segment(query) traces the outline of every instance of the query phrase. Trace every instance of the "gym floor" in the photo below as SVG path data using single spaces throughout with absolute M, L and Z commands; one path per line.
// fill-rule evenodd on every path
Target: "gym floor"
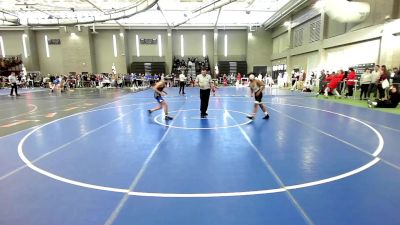
M 211 97 L 207 120 L 199 117 L 199 91 L 195 88 L 186 88 L 186 96 L 179 96 L 177 88 L 168 88 L 167 100 L 173 121 L 164 121 L 161 110 L 148 115 L 147 110 L 157 105 L 151 89 L 134 93 L 119 89 L 81 89 L 66 93 L 49 95 L 47 91 L 27 91 L 19 97 L 10 97 L 0 91 L 0 225 L 96 225 L 100 224 L 171 225 L 389 225 L 400 224 L 398 212 L 400 205 L 400 116 L 379 111 L 319 100 L 311 95 L 267 88 L 264 100 L 271 116 L 269 120 L 263 120 L 261 111 L 253 122 L 245 116 L 252 110 L 253 100 L 247 96 L 248 88 L 218 88 L 217 95 Z

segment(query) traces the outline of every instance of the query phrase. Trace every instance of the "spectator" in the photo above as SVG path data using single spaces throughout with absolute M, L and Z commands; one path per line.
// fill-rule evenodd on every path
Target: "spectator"
M 398 70 L 394 70 L 394 76 L 392 78 L 392 83 L 398 85 L 400 85 L 400 70 L 396 69 Z
M 377 86 L 378 80 L 380 76 L 379 71 L 381 66 L 377 65 L 376 64 L 375 69 L 371 74 L 371 84 L 369 86 L 367 96 L 368 94 L 368 98 L 370 98 L 371 93 L 374 93 L 374 98 L 378 97 L 377 96 Z
M 371 83 L 372 79 L 372 74 L 370 73 L 370 69 L 366 69 L 366 70 L 361 76 L 360 81 L 361 87 L 360 100 L 365 99 L 363 100 L 367 99 L 368 88 Z M 362 98 L 362 97 L 364 93 L 364 98 Z
M 348 93 L 345 95 L 348 97 L 352 97 L 353 95 L 354 86 L 355 84 L 356 74 L 353 68 L 350 68 L 350 72 L 348 74 L 347 79 L 347 83 Z
M 389 74 L 387 70 L 385 65 L 383 65 L 381 66 L 380 75 L 378 81 L 378 87 L 379 95 L 379 99 L 387 99 L 388 95 L 387 97 L 386 91 L 388 87 L 384 87 L 384 82 L 388 82 L 389 76 Z
M 328 92 L 332 92 L 331 93 L 336 95 L 337 97 L 341 98 L 341 95 L 338 93 L 337 88 L 342 76 L 340 74 L 336 74 L 331 78 L 329 83 L 328 84 L 324 94 L 325 98 L 329 97 L 328 96 Z
M 387 100 L 369 101 L 368 102 L 368 107 L 373 108 L 371 107 L 384 108 L 396 108 L 398 104 L 400 101 L 400 96 L 398 92 L 398 86 L 396 85 L 392 85 L 390 88 L 389 94 L 389 98 Z

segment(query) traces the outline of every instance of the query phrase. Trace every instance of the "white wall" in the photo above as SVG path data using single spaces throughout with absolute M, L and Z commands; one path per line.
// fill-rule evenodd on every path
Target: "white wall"
M 19 55 L 19 54 L 23 55 L 23 51 L 22 38 L 23 31 L 0 31 L 0 36 L 2 36 L 4 45 L 4 48 L 6 56 L 11 55 Z
M 151 39 L 158 39 L 158 35 L 161 35 L 162 55 L 163 57 L 166 54 L 167 38 L 166 36 L 167 34 L 166 30 L 130 30 L 126 33 L 128 34 L 128 39 L 129 59 L 133 59 L 133 58 L 137 57 L 136 51 L 138 46 L 136 46 L 136 36 L 137 34 L 140 40 L 140 38 Z M 140 57 L 159 57 L 159 55 L 158 44 L 139 44 Z
M 121 43 L 121 38 L 119 34 L 119 30 L 98 30 L 98 33 L 93 35 L 93 42 L 95 54 L 95 62 L 96 68 L 94 72 L 97 73 L 111 73 L 111 69 L 114 62 L 116 67 L 117 73 L 127 73 L 127 67 L 124 53 L 124 47 Z M 117 57 L 114 56 L 113 43 L 113 35 L 117 36 L 116 37 L 117 53 Z
M 218 60 L 220 61 L 233 60 L 238 60 L 243 61 L 246 59 L 247 51 L 247 35 L 248 35 L 246 30 L 219 30 L 218 33 L 218 51 L 217 49 L 218 56 Z M 227 57 L 224 56 L 224 37 L 226 33 L 227 35 Z
M 202 38 L 204 33 L 206 40 L 206 54 L 211 60 L 213 53 L 214 49 L 213 42 L 213 30 L 179 30 L 172 32 L 173 50 L 173 56 L 181 56 L 181 35 L 183 35 L 184 41 L 184 53 L 185 57 L 188 56 L 198 56 L 203 57 L 203 45 Z
M 42 31 L 36 31 L 36 42 L 41 73 L 45 75 L 49 73 L 56 74 L 61 74 L 63 66 L 62 61 L 62 49 L 61 45 L 49 45 L 49 49 L 50 57 L 46 57 L 45 35 L 47 35 L 49 39 L 60 39 L 59 30 L 44 30 Z
M 327 69 L 331 71 L 341 69 L 347 69 L 352 66 L 359 64 L 368 63 L 379 63 L 379 57 L 380 39 L 366 42 L 350 45 L 333 48 L 326 50 L 326 62 L 324 63 Z

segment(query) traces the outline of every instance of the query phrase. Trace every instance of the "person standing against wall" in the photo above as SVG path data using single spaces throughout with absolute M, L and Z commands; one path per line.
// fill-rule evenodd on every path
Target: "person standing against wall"
M 185 92 L 184 90 L 186 83 L 186 77 L 184 73 L 182 72 L 179 76 L 179 87 L 180 85 L 179 94 L 181 94 L 181 92 L 184 96 Z
M 360 100 L 367 99 L 367 94 L 369 85 L 371 84 L 372 74 L 370 73 L 370 69 L 366 69 L 365 73 L 362 74 L 360 80 L 361 87 Z M 362 97 L 363 95 L 364 93 L 364 98 Z
M 381 100 L 385 99 L 385 101 L 388 97 L 388 90 L 389 84 L 388 80 L 390 76 L 390 75 L 385 65 L 383 65 L 381 66 L 380 75 L 378 81 L 378 86 L 377 86 L 379 93 L 379 99 Z M 384 87 L 384 82 L 387 82 L 387 85 L 385 86 Z
M 371 84 L 369 86 L 367 95 L 369 99 L 371 93 L 374 93 L 374 98 L 378 97 L 377 96 L 377 83 L 380 76 L 379 69 L 380 71 L 380 66 L 376 64 L 375 69 L 371 74 Z
M 356 74 L 353 68 L 351 68 L 349 69 L 350 73 L 349 71 L 347 78 L 347 83 L 348 93 L 345 95 L 348 97 L 352 97 L 353 95 L 354 88 L 355 84 Z
M 11 86 L 10 96 L 14 96 L 13 91 L 14 93 L 14 89 L 15 91 L 16 96 L 20 96 L 17 91 L 17 79 L 14 72 L 12 72 L 8 78 L 9 80 L 9 82 Z
M 201 74 L 196 76 L 196 83 L 200 88 L 200 101 L 201 99 L 200 109 L 201 115 L 200 113 L 201 118 L 206 118 L 207 114 L 207 110 L 210 96 L 210 91 L 212 83 L 212 79 L 210 75 L 208 73 L 207 75 L 207 70 L 206 68 L 202 68 L 201 70 Z

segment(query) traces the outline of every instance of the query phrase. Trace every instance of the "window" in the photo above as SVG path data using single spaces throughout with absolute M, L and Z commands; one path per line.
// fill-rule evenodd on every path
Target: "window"
M 118 53 L 117 54 L 117 49 L 116 36 L 117 35 L 113 34 L 113 47 L 114 57 L 117 57 Z
M 294 47 L 302 46 L 303 44 L 303 33 L 304 29 L 302 28 L 300 28 L 294 31 L 293 46 Z
M 180 37 L 180 39 L 181 43 L 180 41 L 181 47 L 181 57 L 184 57 L 184 38 L 182 34 Z
M 310 43 L 317 41 L 321 40 L 320 39 L 320 27 L 321 21 L 320 20 L 310 23 Z
M 50 56 L 49 48 L 48 41 L 48 37 L 46 34 L 45 36 L 44 39 L 45 37 L 45 41 L 46 55 L 48 59 Z
M 159 57 L 162 57 L 162 43 L 161 36 L 159 33 L 158 38 L 158 43 Z
M 26 58 L 28 57 L 27 47 L 26 42 L 27 34 L 23 34 L 22 36 L 23 50 L 25 59 Z
M 228 42 L 227 38 L 227 34 L 225 34 L 224 39 L 224 56 L 227 57 L 227 42 Z
M 140 51 L 139 46 L 140 48 L 139 43 L 139 37 L 140 36 L 136 35 L 136 53 L 137 57 L 140 57 Z
M 203 57 L 207 56 L 206 55 L 206 37 L 204 33 L 202 36 L 202 43 Z
M 0 45 L 2 57 L 5 57 L 5 53 L 4 44 L 2 36 L 0 36 Z

